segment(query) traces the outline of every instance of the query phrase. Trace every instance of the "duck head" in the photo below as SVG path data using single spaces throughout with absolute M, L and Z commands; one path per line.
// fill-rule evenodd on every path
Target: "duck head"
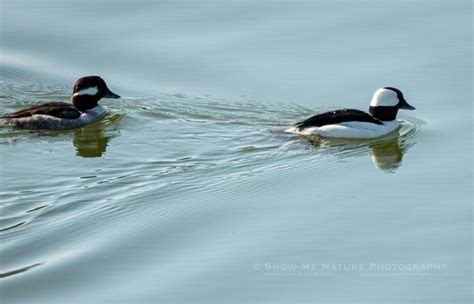
M 399 109 L 414 110 L 416 108 L 408 104 L 404 97 L 403 93 L 399 90 L 395 88 L 391 87 L 384 87 L 377 90 L 374 94 L 371 101 L 369 111 L 373 117 L 382 121 L 391 121 L 396 119 L 396 116 Z
M 109 90 L 105 82 L 101 77 L 97 76 L 87 76 L 79 79 L 76 82 L 73 89 L 73 93 L 71 98 L 73 104 L 75 108 L 82 112 L 84 112 L 97 106 L 100 99 L 103 98 L 112 98 L 116 99 L 121 97 Z

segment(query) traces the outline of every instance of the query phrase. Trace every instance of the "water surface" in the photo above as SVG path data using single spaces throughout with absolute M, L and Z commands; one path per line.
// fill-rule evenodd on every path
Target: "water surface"
M 74 80 L 85 75 L 100 74 L 123 99 L 100 102 L 109 112 L 100 122 L 77 130 L 49 131 L 0 130 L 0 239 L 0 299 L 6 303 L 377 303 L 470 303 L 472 299 L 472 65 L 471 2 L 467 1 L 94 1 L 5 1 L 1 3 L 0 113 L 4 113 L 44 101 L 68 101 Z M 401 112 L 402 129 L 381 139 L 366 141 L 329 141 L 283 134 L 280 129 L 313 114 L 339 107 L 366 109 L 375 89 L 388 85 L 400 88 L 417 111 Z

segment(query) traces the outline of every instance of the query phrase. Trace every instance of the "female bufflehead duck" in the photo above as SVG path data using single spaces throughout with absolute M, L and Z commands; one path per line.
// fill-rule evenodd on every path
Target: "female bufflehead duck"
M 322 137 L 341 138 L 353 138 L 366 139 L 380 137 L 397 129 L 399 125 L 396 116 L 399 109 L 415 110 L 415 108 L 407 103 L 401 91 L 392 87 L 385 87 L 377 90 L 374 94 L 371 101 L 369 109 L 370 114 L 359 110 L 351 109 L 342 109 L 324 113 L 313 116 L 303 121 L 294 124 L 292 128 L 285 130 L 286 132 L 303 135 L 318 135 Z
M 120 96 L 110 91 L 102 78 L 98 76 L 87 76 L 77 80 L 73 89 L 73 93 L 71 98 L 72 104 L 61 102 L 53 102 L 41 104 L 17 111 L 0 117 L 0 127 L 8 126 L 29 129 L 68 129 L 80 127 L 93 122 L 105 114 L 105 110 L 97 102 L 102 98 L 120 98 Z

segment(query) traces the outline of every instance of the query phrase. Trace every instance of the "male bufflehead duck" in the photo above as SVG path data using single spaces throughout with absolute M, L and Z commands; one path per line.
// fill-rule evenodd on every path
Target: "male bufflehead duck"
M 29 129 L 68 129 L 80 127 L 93 122 L 105 114 L 105 110 L 97 102 L 102 98 L 120 98 L 120 96 L 110 91 L 102 78 L 98 76 L 86 76 L 77 80 L 73 89 L 73 93 L 71 98 L 72 104 L 61 102 L 52 102 L 37 105 L 8 114 L 0 117 L 0 127 L 15 127 Z
M 295 123 L 292 128 L 285 130 L 286 132 L 303 135 L 310 135 L 314 134 L 322 137 L 341 138 L 353 138 L 366 139 L 379 137 L 389 133 L 395 130 L 399 127 L 399 122 L 395 119 L 399 109 L 415 110 L 415 108 L 407 103 L 401 91 L 392 87 L 385 87 L 377 90 L 374 94 L 371 101 L 369 109 L 370 114 L 359 110 L 351 109 L 342 109 L 324 113 L 313 116 L 303 121 Z

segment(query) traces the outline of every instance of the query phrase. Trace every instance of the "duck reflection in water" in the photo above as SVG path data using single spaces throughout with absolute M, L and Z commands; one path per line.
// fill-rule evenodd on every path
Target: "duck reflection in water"
M 363 154 L 365 155 L 367 150 L 369 150 L 373 164 L 379 170 L 385 173 L 393 173 L 401 166 L 402 162 L 403 156 L 414 143 L 414 142 L 409 143 L 409 138 L 404 138 L 404 136 L 400 136 L 399 130 L 397 130 L 388 135 L 381 138 L 370 140 L 336 139 L 330 139 L 311 136 L 306 139 L 317 149 L 330 149 L 331 153 L 335 152 L 340 158 L 345 158 Z
M 75 129 L 74 132 L 73 144 L 76 149 L 76 155 L 86 158 L 90 158 L 101 157 L 105 154 L 108 144 L 110 138 L 105 135 L 100 125 L 97 124 L 86 127 Z

